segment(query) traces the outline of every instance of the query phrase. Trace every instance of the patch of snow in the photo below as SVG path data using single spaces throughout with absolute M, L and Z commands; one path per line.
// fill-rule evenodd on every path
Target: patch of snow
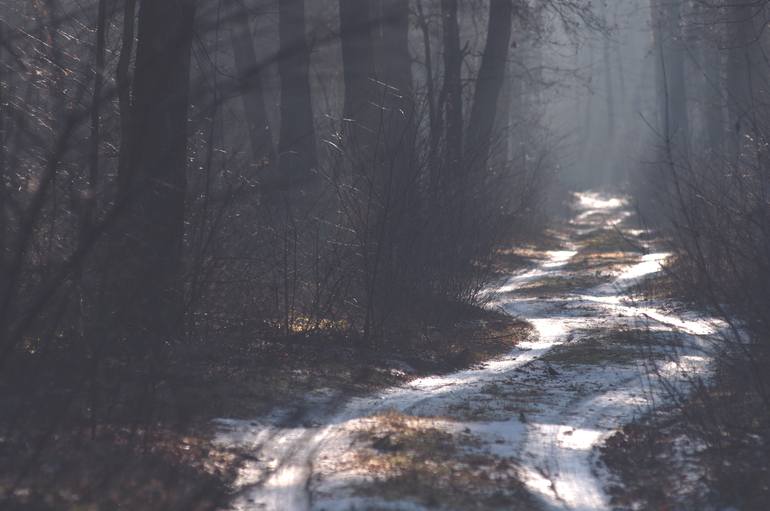
M 560 251 L 550 251 L 546 252 L 547 256 L 548 256 L 546 262 L 542 263 L 543 268 L 555 268 L 566 265 L 569 261 L 573 257 L 577 254 L 577 250 L 564 250 Z
M 617 277 L 616 282 L 627 286 L 630 283 L 635 284 L 639 282 L 641 278 L 660 272 L 664 263 L 671 257 L 671 254 L 666 252 L 647 254 L 642 257 L 641 261 L 624 271 Z
M 354 432 L 372 415 L 389 410 L 425 417 L 447 417 L 435 425 L 447 431 L 469 430 L 491 455 L 518 460 L 522 482 L 548 509 L 590 511 L 611 510 L 606 492 L 607 476 L 597 464 L 597 449 L 609 435 L 631 420 L 660 391 L 651 373 L 660 372 L 679 380 L 708 370 L 710 358 L 704 351 L 707 340 L 726 326 L 718 322 L 692 314 L 666 311 L 660 302 L 632 303 L 624 293 L 635 284 L 659 271 L 669 253 L 644 254 L 640 262 L 624 267 L 612 283 L 558 297 L 538 299 L 516 297 L 515 291 L 523 285 L 565 274 L 564 268 L 580 247 L 569 243 L 566 250 L 545 252 L 535 268 L 513 276 L 488 294 L 498 297 L 493 304 L 532 323 L 537 336 L 518 344 L 509 354 L 471 369 L 450 374 L 417 379 L 403 386 L 334 405 L 334 395 L 319 396 L 300 422 L 320 425 L 298 426 L 296 421 L 286 423 L 287 411 L 278 412 L 259 421 L 219 421 L 219 442 L 253 451 L 255 460 L 246 464 L 237 482 L 241 491 L 232 508 L 301 511 L 310 509 L 345 510 L 370 508 L 420 510 L 424 507 L 407 500 L 392 501 L 355 495 L 355 487 L 370 480 L 367 474 L 340 470 L 344 460 L 350 460 Z M 612 362 L 573 366 L 540 360 L 555 346 L 569 347 L 580 342 L 588 330 L 600 329 L 608 334 L 626 328 L 647 328 L 665 344 L 675 335 L 686 341 L 677 357 L 652 368 L 649 362 L 630 363 Z M 628 215 L 626 198 L 587 192 L 576 195 L 578 214 L 575 220 L 599 230 L 608 224 L 618 226 Z M 483 413 L 478 417 L 461 412 L 469 407 Z
M 589 192 L 578 192 L 574 194 L 577 199 L 577 208 L 582 210 L 597 211 L 617 210 L 626 207 L 628 204 L 628 199 L 624 197 L 609 196 L 596 192 Z

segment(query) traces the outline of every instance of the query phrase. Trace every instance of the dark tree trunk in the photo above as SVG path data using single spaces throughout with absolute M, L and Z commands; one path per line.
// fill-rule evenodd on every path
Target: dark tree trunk
M 6 279 L 5 270 L 7 237 L 7 225 L 5 205 L 6 205 L 6 168 L 7 164 L 6 151 L 7 136 L 6 129 L 6 89 L 7 83 L 4 71 L 5 67 L 5 48 L 0 44 L 0 278 L 5 281 Z M 0 23 L 0 41 L 4 40 L 5 32 L 3 25 Z
M 317 155 L 309 75 L 310 52 L 306 37 L 304 0 L 279 0 L 279 24 L 280 52 L 278 64 L 281 81 L 281 123 L 279 147 L 279 164 L 282 177 L 290 183 L 307 179 L 310 170 L 317 166 Z
M 687 103 L 687 95 L 685 73 L 685 49 L 680 27 L 681 19 L 681 1 L 669 2 L 669 12 L 667 17 L 671 25 L 670 57 L 667 72 L 670 118 L 671 136 L 679 146 L 679 150 L 684 154 L 689 153 L 690 136 Z
M 233 14 L 233 28 L 231 36 L 239 90 L 243 102 L 254 166 L 258 169 L 270 167 L 275 163 L 275 150 L 266 110 L 262 81 L 262 74 L 255 50 L 247 13 L 234 10 Z M 241 2 L 235 1 L 236 5 L 240 6 Z
M 379 23 L 380 31 L 378 41 L 377 50 L 378 77 L 387 85 L 393 89 L 395 94 L 404 98 L 411 98 L 413 85 L 412 80 L 411 58 L 409 50 L 409 0 L 379 0 Z
M 390 158 L 398 176 L 397 184 L 405 187 L 414 141 L 412 64 L 409 48 L 409 0 L 379 0 L 379 33 L 376 40 L 377 75 L 383 85 L 380 94 L 383 110 L 382 121 L 384 125 L 384 142 L 383 146 L 385 159 Z
M 582 145 L 581 149 L 583 157 L 590 152 L 591 146 L 591 139 L 594 123 L 594 118 L 593 114 L 594 110 L 594 93 L 590 91 L 586 96 L 583 120 L 583 127 L 581 141 Z M 593 69 L 596 64 L 595 53 L 595 49 L 593 43 L 589 40 L 587 47 L 588 58 L 587 69 Z
M 89 167 L 88 186 L 89 190 L 85 200 L 85 205 L 82 216 L 81 231 L 81 243 L 88 236 L 91 228 L 97 196 L 96 189 L 99 176 L 99 151 L 101 140 L 101 112 L 105 65 L 105 55 L 107 20 L 107 0 L 99 0 L 97 11 L 97 18 L 93 96 L 90 115 Z
M 613 140 L 615 133 L 615 101 L 612 71 L 611 56 L 611 41 L 606 35 L 603 39 L 603 71 L 605 82 L 605 93 L 607 116 L 607 132 L 608 140 Z M 607 25 L 607 16 L 603 14 L 602 19 L 604 24 Z M 602 11 L 604 13 L 606 9 L 606 3 Z
M 137 349 L 146 354 L 168 341 L 181 338 L 182 331 L 182 248 L 184 231 L 190 62 L 195 6 L 195 0 L 144 0 L 140 3 L 137 49 L 131 117 L 131 142 L 123 193 L 126 209 L 120 224 L 120 246 L 122 262 L 116 269 L 120 276 L 117 290 L 122 301 L 114 311 L 124 336 L 137 345 Z
M 624 44 L 615 44 L 614 49 L 619 85 L 619 100 L 621 105 L 625 105 L 627 92 L 626 90 L 625 69 L 622 51 L 624 47 Z M 619 8 L 623 5 L 620 1 L 616 5 L 614 12 L 613 20 L 615 27 L 620 26 Z
M 754 97 L 760 83 L 764 87 L 761 70 L 767 66 L 766 59 L 760 46 L 761 34 L 765 27 L 758 27 L 758 20 L 767 19 L 762 11 L 766 8 L 748 3 L 737 3 L 728 9 L 727 49 L 727 97 L 731 134 L 729 138 L 730 152 L 734 159 L 740 158 L 745 135 L 755 122 L 756 107 Z
M 514 80 L 511 63 L 506 61 L 505 70 L 505 77 L 498 101 L 498 105 L 494 128 L 494 132 L 500 134 L 499 144 L 495 148 L 494 155 L 495 164 L 499 166 L 507 164 L 510 160 L 511 144 L 511 114 L 513 87 Z
M 666 144 L 677 158 L 685 157 L 689 151 L 689 125 L 684 70 L 685 60 L 684 49 L 680 27 L 681 7 L 679 0 L 667 1 L 653 0 L 653 31 L 657 50 L 658 88 L 660 115 L 660 132 L 663 136 Z
M 424 49 L 425 81 L 426 95 L 426 100 L 428 105 L 429 123 L 429 145 L 428 162 L 434 162 L 438 154 L 438 148 L 442 130 L 441 125 L 440 109 L 441 105 L 438 105 L 435 78 L 435 71 L 433 63 L 433 46 L 430 25 L 423 6 L 422 0 L 417 0 L 416 6 L 417 10 L 417 22 L 421 32 Z M 438 185 L 439 175 L 437 171 L 437 165 L 431 165 L 431 172 L 430 174 L 431 186 L 434 190 Z
M 120 117 L 121 133 L 120 149 L 118 167 L 118 187 L 121 194 L 128 188 L 127 182 L 129 175 L 128 164 L 131 151 L 130 145 L 131 133 L 131 89 L 130 66 L 133 55 L 135 40 L 136 0 L 125 0 L 123 12 L 123 20 L 121 49 L 116 72 L 117 92 Z
M 509 108 L 509 116 L 510 132 L 508 136 L 509 140 L 509 147 L 511 162 L 514 167 L 523 171 L 527 170 L 526 146 L 526 135 L 522 127 L 527 116 L 525 96 L 527 92 L 524 86 L 524 79 L 519 73 L 517 68 L 516 73 L 509 62 L 510 75 L 512 80 L 511 84 Z M 519 54 L 523 55 L 522 46 L 519 46 Z M 521 27 L 521 23 L 517 23 L 517 28 Z
M 446 163 L 451 168 L 458 169 L 463 155 L 463 94 L 461 77 L 463 56 L 460 45 L 460 37 L 458 19 L 458 0 L 441 0 L 444 55 L 444 87 L 443 91 L 445 115 L 446 135 Z
M 511 0 L 490 0 L 489 25 L 487 39 L 477 79 L 472 108 L 469 123 L 467 141 L 465 147 L 466 159 L 471 158 L 476 162 L 485 162 L 488 156 L 489 149 L 495 123 L 498 102 L 505 78 L 505 70 L 511 36 L 513 7 Z
M 723 111 L 723 101 L 722 55 L 718 48 L 718 42 L 707 39 L 701 43 L 701 56 L 703 64 L 705 78 L 704 89 L 706 139 L 710 150 L 716 155 L 721 154 L 724 148 L 725 122 Z
M 377 96 L 375 80 L 376 73 L 374 60 L 373 23 L 369 0 L 339 0 L 343 68 L 345 91 L 344 109 L 345 131 L 348 143 L 363 153 L 375 141 L 371 135 L 377 130 L 378 119 Z

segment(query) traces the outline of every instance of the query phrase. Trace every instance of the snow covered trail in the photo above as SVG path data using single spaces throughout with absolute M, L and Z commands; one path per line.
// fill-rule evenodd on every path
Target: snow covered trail
M 545 509 L 594 511 L 611 508 L 605 490 L 608 481 L 597 461 L 597 448 L 618 428 L 630 421 L 658 393 L 657 380 L 650 377 L 656 356 L 642 357 L 638 332 L 649 332 L 644 350 L 648 355 L 677 339 L 680 347 L 674 359 L 661 357 L 655 368 L 676 378 L 685 366 L 688 371 L 706 370 L 709 358 L 704 348 L 723 325 L 695 314 L 668 312 L 660 303 L 632 303 L 627 298 L 628 288 L 659 271 L 668 254 L 636 250 L 585 260 L 587 244 L 601 235 L 620 233 L 636 246 L 644 247 L 643 232 L 622 227 L 630 214 L 624 197 L 586 193 L 576 195 L 575 218 L 561 234 L 563 249 L 539 253 L 534 268 L 512 276 L 494 291 L 495 304 L 531 323 L 537 334 L 501 358 L 449 375 L 422 378 L 370 397 L 341 401 L 331 392 L 310 396 L 303 410 L 277 410 L 272 415 L 249 421 L 220 420 L 218 442 L 254 453 L 241 471 L 237 484 L 241 491 L 230 507 L 237 510 L 265 509 L 270 510 L 427 509 L 431 507 L 405 496 L 399 500 L 358 492 L 356 488 L 372 479 L 349 467 L 356 431 L 375 414 L 393 410 L 412 416 L 441 418 L 434 423 L 450 432 L 466 431 L 480 441 L 476 449 L 517 462 L 518 476 Z

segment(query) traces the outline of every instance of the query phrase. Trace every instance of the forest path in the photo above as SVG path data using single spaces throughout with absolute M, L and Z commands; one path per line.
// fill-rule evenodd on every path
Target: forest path
M 708 367 L 707 343 L 722 328 L 718 322 L 656 302 L 631 301 L 631 287 L 659 272 L 668 254 L 658 252 L 648 233 L 627 226 L 632 215 L 624 197 L 590 193 L 575 195 L 574 218 L 558 232 L 559 250 L 529 250 L 532 268 L 513 275 L 491 292 L 493 304 L 529 321 L 534 327 L 533 336 L 504 356 L 474 368 L 447 375 L 422 378 L 370 397 L 339 400 L 333 392 L 320 391 L 308 399 L 301 411 L 285 409 L 252 421 L 220 420 L 218 442 L 254 453 L 240 472 L 238 495 L 230 509 L 302 510 L 397 509 L 548 509 L 594 511 L 611 508 L 605 487 L 611 482 L 598 461 L 598 448 L 609 435 L 628 422 L 661 394 L 662 385 L 653 375 L 663 373 L 676 382 Z

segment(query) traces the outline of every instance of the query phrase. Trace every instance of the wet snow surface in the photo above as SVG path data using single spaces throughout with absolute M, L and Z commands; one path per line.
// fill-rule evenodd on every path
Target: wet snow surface
M 355 433 L 370 416 L 390 409 L 412 416 L 439 418 L 432 424 L 450 432 L 469 431 L 489 455 L 513 459 L 519 468 L 519 478 L 545 509 L 594 510 L 611 509 L 605 489 L 610 479 L 598 461 L 598 448 L 615 430 L 638 415 L 655 399 L 660 398 L 660 385 L 652 372 L 662 372 L 676 382 L 708 368 L 708 341 L 723 325 L 687 312 L 672 312 L 661 303 L 632 302 L 627 295 L 630 287 L 660 271 L 660 265 L 668 256 L 642 240 L 643 231 L 623 227 L 630 213 L 624 197 L 585 193 L 576 195 L 575 217 L 562 234 L 562 249 L 540 253 L 533 268 L 512 276 L 494 290 L 494 304 L 532 323 L 536 333 L 505 356 L 475 368 L 448 375 L 423 378 L 371 397 L 342 400 L 331 391 L 320 391 L 300 407 L 276 410 L 272 415 L 249 421 L 219 420 L 218 442 L 253 453 L 239 474 L 238 493 L 231 505 L 236 510 L 264 509 L 268 510 L 427 509 L 407 496 L 397 502 L 355 491 L 370 478 L 349 468 Z M 594 265 L 584 270 L 568 268 L 592 232 L 618 231 L 645 250 L 631 254 L 620 264 Z M 612 340 L 616 332 L 638 332 L 642 329 L 651 332 L 643 350 L 649 355 L 656 350 L 654 339 L 680 345 L 675 355 L 657 356 L 627 356 L 632 347 L 620 346 L 623 354 Z M 569 350 L 593 341 L 592 359 L 570 360 Z M 563 279 L 563 287 L 541 294 L 523 291 Z M 585 277 L 603 274 L 608 278 L 594 286 L 584 286 Z M 607 339 L 606 354 L 596 347 L 596 339 Z

